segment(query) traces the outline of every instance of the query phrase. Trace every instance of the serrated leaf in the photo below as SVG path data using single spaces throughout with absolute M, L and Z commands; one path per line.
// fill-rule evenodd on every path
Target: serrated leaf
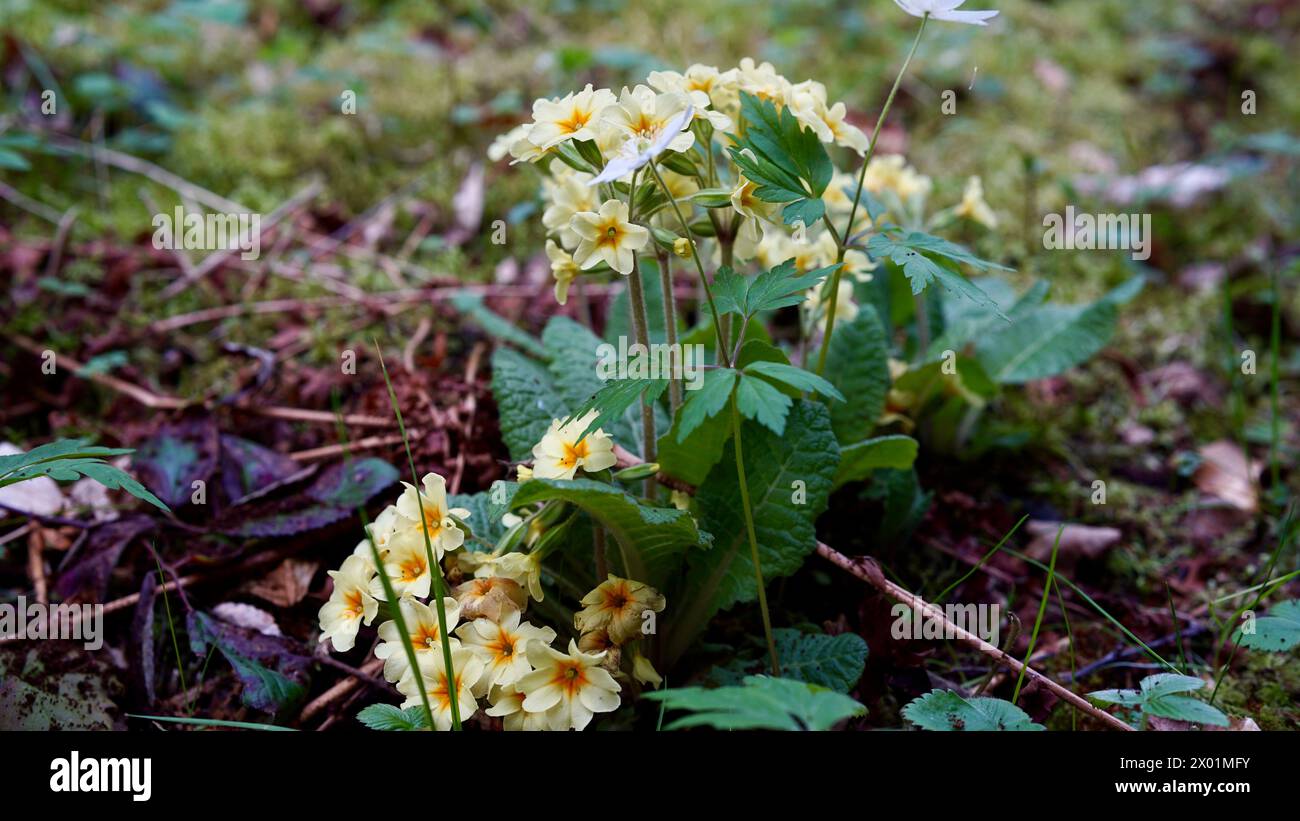
M 131 450 L 88 445 L 84 439 L 59 440 L 39 446 L 29 451 L 0 457 L 0 487 L 43 476 L 58 481 L 74 481 L 84 476 L 90 478 L 111 490 L 120 489 L 167 512 L 168 506 L 132 477 L 104 461 L 105 457 L 131 454 Z
M 794 260 L 790 259 L 757 275 L 747 289 L 745 308 L 747 315 L 800 304 L 806 299 L 809 289 L 815 287 L 838 268 L 838 264 L 822 267 L 800 274 Z
M 750 422 L 742 427 L 744 461 L 763 573 L 768 580 L 794 573 L 816 546 L 815 520 L 826 507 L 839 450 L 832 434 L 825 405 L 807 400 L 796 401 L 789 414 L 783 437 Z M 687 610 L 681 617 L 682 628 L 671 637 L 672 655 L 679 655 L 694 636 L 684 634 L 699 629 L 715 612 L 758 597 L 737 479 L 733 440 L 725 446 L 723 456 L 700 485 L 695 498 L 701 514 L 701 528 L 715 535 L 714 549 L 690 554 L 687 584 Z
M 357 720 L 371 730 L 382 731 L 408 731 L 427 729 L 427 721 L 422 708 L 417 706 L 403 710 L 391 704 L 372 704 L 357 713 Z
M 721 730 L 748 730 L 761 729 L 795 731 L 827 731 L 839 722 L 866 713 L 865 707 L 847 696 L 819 686 L 789 679 L 749 675 L 742 685 L 709 689 L 699 687 L 679 688 L 643 693 L 642 698 L 663 702 L 665 709 L 688 711 L 691 715 L 671 721 L 664 729 L 673 730 L 706 725 Z
M 830 382 L 814 373 L 792 365 L 774 361 L 760 360 L 747 365 L 744 369 L 744 373 L 757 375 L 777 384 L 787 386 L 798 392 L 812 392 L 839 402 L 845 402 L 845 396 Z
M 832 428 L 841 444 L 859 441 L 871 435 L 883 411 L 890 386 L 889 357 L 889 343 L 885 330 L 873 307 L 863 304 L 853 322 L 837 323 L 828 353 L 826 372 L 831 382 L 844 396 L 851 397 L 851 401 L 830 404 Z
M 1235 639 L 1244 647 L 1282 653 L 1300 645 L 1300 599 L 1293 599 L 1279 604 L 1270 609 L 1267 615 L 1256 618 L 1254 622 L 1254 633 L 1245 633 L 1242 628 L 1238 628 Z
M 708 419 L 714 417 L 726 406 L 730 398 L 733 386 L 739 375 L 735 370 L 721 368 L 705 372 L 703 385 L 699 390 L 688 392 L 686 400 L 680 409 L 676 425 L 678 443 L 683 442 Z
M 680 554 L 694 547 L 708 547 L 707 537 L 699 531 L 693 518 L 685 511 L 648 505 L 617 487 L 588 479 L 561 480 L 533 479 L 519 486 L 510 503 L 512 511 L 542 501 L 559 500 L 573 504 L 598 521 L 623 549 L 630 566 L 624 569 L 633 578 L 661 588 L 668 573 L 678 565 Z
M 834 480 L 835 487 L 867 478 L 874 471 L 880 469 L 908 470 L 912 467 L 919 449 L 916 439 L 902 435 L 888 435 L 865 440 L 841 447 L 839 463 Z
M 192 652 L 203 659 L 214 646 L 228 660 L 242 684 L 241 697 L 246 705 L 268 712 L 276 712 L 297 704 L 306 693 L 309 660 L 301 655 L 295 643 L 283 637 L 266 635 L 229 624 L 200 611 L 192 611 L 187 618 L 187 628 Z
M 556 391 L 552 376 L 543 366 L 514 350 L 507 348 L 498 348 L 492 355 L 492 391 L 498 407 L 501 432 L 512 459 L 522 461 L 531 458 L 532 447 L 540 441 L 554 419 L 567 416 L 567 409 Z
M 1164 673 L 1146 677 L 1140 682 L 1140 690 L 1106 690 L 1089 693 L 1088 697 L 1098 701 L 1117 704 L 1130 709 L 1139 710 L 1145 716 L 1154 716 L 1216 726 L 1229 726 L 1228 717 L 1211 705 L 1182 694 L 1203 689 L 1207 683 L 1202 679 L 1174 673 Z
M 1005 700 L 985 697 L 966 699 L 952 690 L 935 690 L 914 700 L 904 707 L 902 713 L 907 720 L 921 728 L 934 731 L 1040 731 L 1046 728 L 1034 722 L 1023 710 Z
M 867 643 L 856 633 L 844 633 L 836 636 L 804 633 L 790 628 L 780 628 L 773 631 L 783 677 L 790 678 L 826 687 L 845 694 L 856 685 L 863 672 L 868 653 Z
M 602 360 L 601 346 L 607 344 L 585 327 L 567 317 L 557 316 L 549 320 L 543 332 L 542 341 L 550 360 L 548 365 L 559 400 L 570 411 L 562 418 L 567 420 L 585 415 L 592 407 L 602 411 L 589 427 L 588 431 L 601 428 L 618 442 L 628 444 L 636 441 L 634 423 L 639 424 L 639 413 L 629 414 L 639 396 L 649 389 L 654 399 L 668 384 L 663 380 L 627 380 L 603 381 L 597 364 Z
M 966 264 L 978 270 L 1012 270 L 1001 265 L 977 258 L 963 247 L 922 232 L 911 231 L 904 234 L 900 232 L 884 232 L 873 235 L 867 243 L 867 251 L 873 259 L 888 258 L 903 271 L 909 282 L 913 294 L 921 294 L 928 285 L 936 281 L 947 290 L 971 301 L 998 311 L 998 305 L 985 292 L 965 278 L 956 268 L 956 264 Z
M 737 409 L 744 418 L 755 420 L 779 436 L 785 432 L 786 418 L 793 401 L 790 397 L 771 384 L 754 376 L 740 374 L 735 393 Z

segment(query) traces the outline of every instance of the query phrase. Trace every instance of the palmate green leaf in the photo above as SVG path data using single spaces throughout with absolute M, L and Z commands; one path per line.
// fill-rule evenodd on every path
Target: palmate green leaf
M 786 225 L 801 222 L 808 227 L 823 217 L 825 204 L 820 199 L 831 179 L 834 170 L 826 150 L 814 132 L 804 129 L 787 107 L 778 111 L 772 102 L 741 92 L 742 116 L 747 123 L 744 136 L 732 135 L 734 145 L 727 150 L 747 178 L 756 183 L 755 196 L 766 202 L 787 203 L 783 218 Z
M 863 672 L 868 653 L 868 646 L 861 636 L 854 633 L 844 633 L 833 636 L 821 633 L 809 634 L 790 628 L 779 628 L 773 631 L 781 664 L 782 676 L 846 693 L 856 685 Z
M 675 426 L 677 430 L 677 442 L 683 442 L 708 419 L 717 415 L 728 404 L 734 384 L 739 375 L 736 370 L 720 368 L 705 372 L 703 386 L 699 389 L 688 393 L 686 400 L 679 410 L 679 415 Z
M 888 258 L 902 269 L 910 284 L 913 295 L 922 293 L 929 284 L 936 281 L 946 289 L 971 301 L 1000 313 L 998 306 L 985 292 L 965 278 L 957 269 L 957 264 L 964 264 L 981 271 L 990 269 L 1013 270 L 1004 266 L 975 257 L 963 247 L 922 232 L 894 230 L 873 235 L 867 243 L 867 251 L 873 259 Z
M 736 400 L 737 408 L 743 417 L 757 421 L 779 436 L 784 433 L 787 415 L 793 402 L 792 398 L 768 382 L 753 376 L 741 374 L 736 387 Z
M 888 435 L 864 440 L 841 448 L 840 459 L 834 479 L 834 486 L 838 487 L 851 482 L 863 480 L 879 469 L 908 470 L 913 466 L 918 450 L 918 442 L 909 436 L 901 435 Z
M 422 707 L 413 707 L 403 710 L 391 704 L 372 704 L 360 711 L 356 716 L 357 720 L 371 730 L 382 731 L 407 731 L 422 730 L 428 727 Z
M 1012 322 L 980 335 L 976 342 L 976 358 L 990 378 L 1001 384 L 1021 384 L 1059 374 L 1081 363 L 1097 353 L 1109 342 L 1117 324 L 1119 307 L 1141 289 L 1144 279 L 1139 276 L 1130 280 L 1091 305 L 1060 305 L 1049 303 L 1026 306 L 1022 311 L 1019 302 L 1013 311 Z
M 1281 603 L 1270 609 L 1267 615 L 1255 619 L 1252 633 L 1245 633 L 1241 627 L 1236 632 L 1235 640 L 1244 647 L 1275 652 L 1286 652 L 1300 645 L 1300 599 L 1293 599 Z
M 847 696 L 813 684 L 782 678 L 747 676 L 742 685 L 710 689 L 699 687 L 678 688 L 646 693 L 641 697 L 661 702 L 667 710 L 687 711 L 693 714 L 671 721 L 664 729 L 673 730 L 702 726 L 725 730 L 747 730 L 824 731 L 849 718 L 865 714 L 865 707 Z
M 531 448 L 540 441 L 554 419 L 563 419 L 567 414 L 567 409 L 557 392 L 551 375 L 546 368 L 515 350 L 507 348 L 498 348 L 492 355 L 492 390 L 498 409 L 502 435 L 513 460 L 525 460 L 531 458 Z
M 849 402 L 832 403 L 830 409 L 832 427 L 841 445 L 862 440 L 870 435 L 883 411 L 890 386 L 889 357 L 889 339 L 873 306 L 862 304 L 855 319 L 847 323 L 837 323 L 828 353 L 826 372 L 831 382 L 844 395 L 851 398 Z
M 0 487 L 43 476 L 59 481 L 74 481 L 85 476 L 112 490 L 120 489 L 169 513 L 169 508 L 155 495 L 129 475 L 104 461 L 105 457 L 131 454 L 132 450 L 88 445 L 84 440 L 59 440 L 36 447 L 29 452 L 0 456 Z
M 538 357 L 543 357 L 547 355 L 542 345 L 536 338 L 519 328 L 516 324 L 485 307 L 482 295 L 462 291 L 453 295 L 451 301 L 453 306 L 467 318 L 481 326 L 486 332 L 492 336 L 512 344 Z
M 744 373 L 748 375 L 757 375 L 777 384 L 787 386 L 798 392 L 812 392 L 840 402 L 846 401 L 844 395 L 828 380 L 802 368 L 793 365 L 770 361 L 758 361 L 745 366 Z
M 837 268 L 838 264 L 824 267 L 800 274 L 793 258 L 759 274 L 751 280 L 727 266 L 722 267 L 715 278 L 713 288 L 715 303 L 720 314 L 734 314 L 747 318 L 761 312 L 801 304 L 807 297 L 807 293 Z
M 914 700 L 904 707 L 902 713 L 907 720 L 923 729 L 935 731 L 1040 731 L 1046 729 L 1041 725 L 1033 722 L 1025 712 L 1015 705 L 1001 699 L 982 697 L 966 699 L 951 690 L 935 690 Z
M 839 450 L 831 430 L 826 406 L 811 400 L 797 400 L 790 411 L 784 435 L 778 435 L 761 426 L 747 422 L 742 428 L 744 461 L 762 569 L 768 580 L 794 573 L 816 546 L 815 520 L 826 507 Z M 695 498 L 701 514 L 700 527 L 715 535 L 713 550 L 691 553 L 684 601 L 686 606 L 670 639 L 671 655 L 680 655 L 701 627 L 718 611 L 758 597 L 737 479 L 733 440 L 725 446 L 723 456 L 700 485 Z
M 1098 701 L 1117 704 L 1132 709 L 1140 710 L 1145 716 L 1154 716 L 1199 724 L 1227 727 L 1230 721 L 1221 711 L 1209 704 L 1183 694 L 1202 689 L 1207 682 L 1199 678 L 1173 673 L 1164 673 L 1146 677 L 1140 683 L 1140 690 L 1106 690 L 1089 693 L 1088 697 Z
M 631 577 L 661 588 L 666 578 L 679 564 L 681 554 L 693 548 L 708 548 L 710 539 L 698 529 L 691 515 L 678 509 L 650 506 L 615 486 L 587 479 L 561 480 L 533 479 L 520 485 L 509 505 L 513 511 L 538 502 L 557 500 L 573 504 L 597 520 L 620 546 L 629 564 L 624 571 Z

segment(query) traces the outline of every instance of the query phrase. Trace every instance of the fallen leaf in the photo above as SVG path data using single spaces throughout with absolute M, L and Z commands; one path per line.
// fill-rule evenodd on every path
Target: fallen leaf
M 1221 440 L 1204 446 L 1197 451 L 1203 460 L 1191 478 L 1198 489 L 1242 511 L 1253 514 L 1258 508 L 1258 495 L 1254 481 L 1263 465 L 1257 462 L 1249 462 L 1240 448 L 1233 442 Z
M 270 636 L 283 636 L 273 616 L 266 611 L 251 605 L 235 602 L 224 602 L 213 607 L 212 612 L 223 621 L 234 626 L 253 630 L 263 635 Z
M 1061 533 L 1059 551 L 1061 555 L 1079 555 L 1089 558 L 1096 558 L 1121 539 L 1122 533 L 1119 529 L 1111 527 L 1098 527 L 1075 524 L 1067 524 Z M 1033 537 L 1026 550 L 1028 555 L 1040 559 L 1049 557 L 1062 523 L 1037 520 L 1032 520 L 1026 524 L 1026 531 Z
M 265 576 L 246 585 L 245 589 L 251 594 L 279 607 L 291 607 L 303 599 L 308 591 L 312 580 L 320 566 L 319 562 L 291 558 L 285 560 Z

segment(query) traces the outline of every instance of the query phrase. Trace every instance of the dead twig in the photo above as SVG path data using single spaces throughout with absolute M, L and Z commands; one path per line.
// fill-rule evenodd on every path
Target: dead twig
M 297 461 L 308 461 L 316 459 L 345 455 L 350 451 L 373 449 L 402 443 L 403 439 L 400 434 L 367 437 L 348 444 L 336 444 L 290 453 L 289 457 Z M 412 439 L 417 438 L 421 434 L 416 430 L 407 430 Z
M 299 716 L 299 723 L 306 723 L 336 701 L 346 696 L 359 686 L 362 681 L 354 676 L 343 680 L 306 705 Z M 371 676 L 383 669 L 383 660 L 372 658 L 362 665 L 359 672 L 368 676 Z
M 83 373 L 85 365 L 69 356 L 62 356 L 51 350 L 55 358 L 56 366 L 65 367 L 76 375 L 125 395 L 148 408 L 173 410 L 185 408 L 193 403 L 186 400 L 173 397 L 155 394 L 145 389 L 107 374 Z M 14 335 L 10 337 L 15 344 L 40 358 L 48 350 L 29 338 L 19 335 Z
M 817 550 L 819 555 L 868 584 L 890 598 L 943 623 L 960 640 L 1018 674 L 1022 672 L 1032 681 L 1036 682 L 1076 708 L 1094 717 L 1104 725 L 1116 730 L 1129 731 L 1133 728 L 1041 673 L 1025 665 L 1002 650 L 988 643 L 951 621 L 941 609 L 886 579 L 878 564 L 869 557 L 851 558 L 818 541 Z

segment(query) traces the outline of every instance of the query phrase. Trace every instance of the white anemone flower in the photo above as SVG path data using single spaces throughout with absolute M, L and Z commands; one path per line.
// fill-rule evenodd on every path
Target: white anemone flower
M 689 105 L 661 126 L 652 126 L 638 132 L 624 142 L 617 155 L 610 160 L 600 174 L 589 181 L 588 185 L 595 185 L 620 179 L 654 161 L 675 142 L 680 143 L 679 137 L 690 123 L 694 113 L 694 105 Z
M 985 21 L 999 15 L 997 10 L 978 10 L 956 11 L 966 0 L 894 0 L 899 7 L 912 16 L 921 17 L 929 16 L 937 20 L 987 26 Z

